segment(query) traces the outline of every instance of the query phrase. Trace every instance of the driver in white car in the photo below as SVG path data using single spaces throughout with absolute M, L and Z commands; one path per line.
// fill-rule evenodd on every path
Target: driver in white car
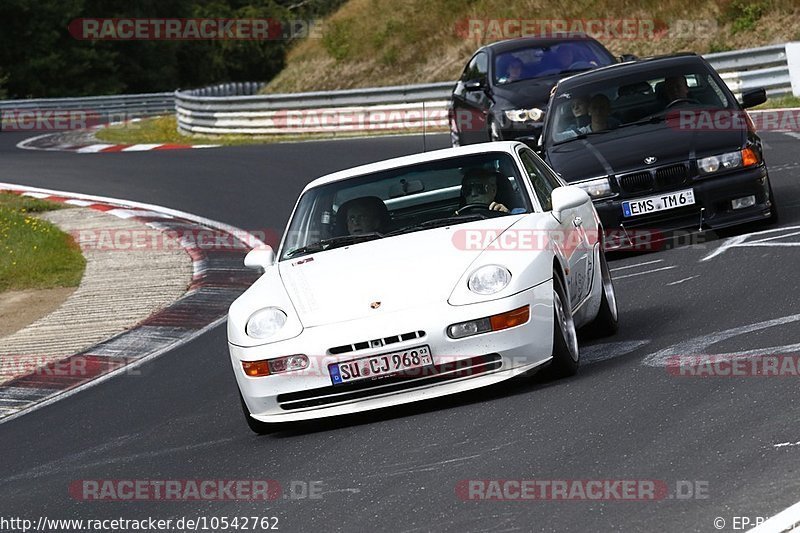
M 507 206 L 495 200 L 498 190 L 498 180 L 506 179 L 503 175 L 496 171 L 482 168 L 468 170 L 462 180 L 460 209 L 471 204 L 477 204 L 486 206 L 489 210 L 515 214 L 525 212 L 525 208 L 515 208 L 510 210 Z

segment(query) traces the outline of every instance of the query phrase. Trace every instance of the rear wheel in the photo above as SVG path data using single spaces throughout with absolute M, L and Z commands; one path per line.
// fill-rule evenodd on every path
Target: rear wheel
M 240 398 L 241 406 L 249 428 L 255 433 L 261 435 L 267 434 L 275 431 L 277 424 L 273 424 L 262 422 L 253 418 L 240 392 Z
M 550 378 L 560 378 L 575 375 L 579 366 L 579 350 L 576 331 L 566 292 L 559 276 L 554 273 L 553 280 L 554 325 L 553 340 L 553 358 L 549 368 Z
M 599 311 L 593 322 L 586 328 L 589 333 L 595 336 L 609 336 L 615 334 L 618 330 L 619 326 L 618 321 L 618 310 L 614 287 L 605 255 L 604 250 L 600 249 L 600 259 L 602 290 L 601 302 Z

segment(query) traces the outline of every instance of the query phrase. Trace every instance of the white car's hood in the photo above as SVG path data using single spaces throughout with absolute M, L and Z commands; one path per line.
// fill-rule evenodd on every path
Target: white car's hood
M 424 307 L 427 303 L 446 301 L 462 275 L 482 250 L 465 250 L 454 242 L 454 234 L 465 229 L 489 228 L 503 231 L 519 220 L 519 216 L 506 216 L 443 228 L 431 229 L 339 248 L 279 263 L 280 276 L 304 327 L 310 327 L 352 320 L 383 313 L 398 311 L 414 307 Z

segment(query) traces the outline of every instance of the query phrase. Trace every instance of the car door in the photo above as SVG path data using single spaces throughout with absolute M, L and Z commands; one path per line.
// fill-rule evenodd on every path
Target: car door
M 452 117 L 460 134 L 460 143 L 465 144 L 470 144 L 488 141 L 487 116 L 491 102 L 487 93 L 489 81 L 488 76 L 488 54 L 480 50 L 468 63 L 453 93 L 453 113 Z
M 594 267 L 587 229 L 595 223 L 590 199 L 584 205 L 565 211 L 558 224 L 558 230 L 549 237 L 562 249 L 569 267 L 565 275 L 571 308 L 573 309 L 589 294 L 590 288 L 589 274 Z M 529 148 L 519 148 L 519 155 L 534 191 L 544 211 L 552 211 L 552 192 L 556 188 L 564 185 L 552 171 Z

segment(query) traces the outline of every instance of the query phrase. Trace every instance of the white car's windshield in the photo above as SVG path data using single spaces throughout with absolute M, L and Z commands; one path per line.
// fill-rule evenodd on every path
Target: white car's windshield
M 516 164 L 511 156 L 504 152 L 491 152 L 445 159 L 400 167 L 338 181 L 310 189 L 301 197 L 291 221 L 281 249 L 281 260 L 335 247 L 398 234 L 428 229 L 442 225 L 458 224 L 482 218 L 530 212 L 531 205 L 521 183 Z

